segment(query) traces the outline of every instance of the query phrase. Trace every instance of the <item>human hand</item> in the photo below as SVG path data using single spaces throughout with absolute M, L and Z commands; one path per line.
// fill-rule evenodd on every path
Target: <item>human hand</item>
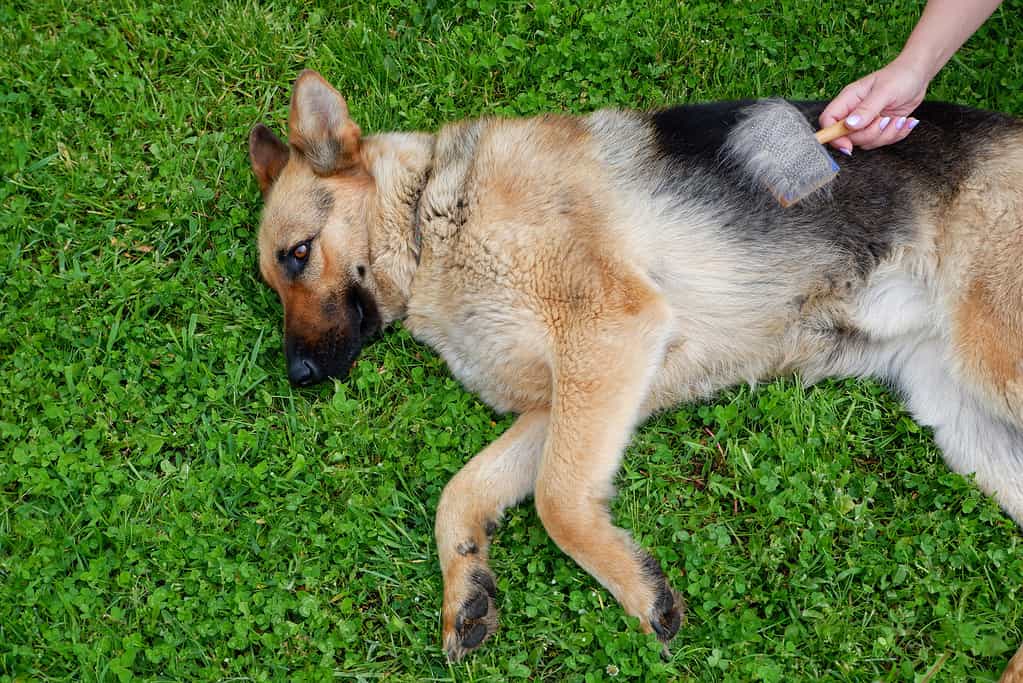
M 855 132 L 832 141 L 831 145 L 846 154 L 851 154 L 854 145 L 866 149 L 871 149 L 896 142 L 905 138 L 917 124 L 919 120 L 908 117 L 923 100 L 930 79 L 924 71 L 905 61 L 896 59 L 885 67 L 862 78 L 845 87 L 820 115 L 819 120 L 822 128 L 843 119 Z

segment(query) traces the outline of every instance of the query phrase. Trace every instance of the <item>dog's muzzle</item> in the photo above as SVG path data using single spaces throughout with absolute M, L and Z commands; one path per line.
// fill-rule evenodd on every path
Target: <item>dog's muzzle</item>
M 288 364 L 288 377 L 290 382 L 293 386 L 300 387 L 309 386 L 320 382 L 325 379 L 325 374 L 318 364 L 314 361 L 308 358 L 297 357 L 290 360 Z

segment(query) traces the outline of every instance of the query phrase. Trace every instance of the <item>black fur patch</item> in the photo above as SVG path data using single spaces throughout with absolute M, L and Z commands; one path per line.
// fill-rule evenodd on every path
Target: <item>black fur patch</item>
M 484 531 L 488 538 L 492 537 L 496 531 L 498 525 L 495 521 L 491 520 L 487 520 L 484 524 Z
M 321 312 L 324 319 L 336 323 L 342 322 L 338 319 L 342 314 L 347 325 L 347 335 L 357 337 L 364 343 L 371 336 L 380 330 L 382 324 L 378 308 L 374 299 L 367 290 L 357 283 L 350 283 L 340 291 L 335 292 L 325 299 L 321 306 Z
M 1018 130 L 1023 123 L 1004 115 L 936 102 L 924 102 L 913 115 L 922 122 L 908 139 L 876 150 L 856 150 L 851 158 L 836 152 L 831 155 L 842 169 L 820 200 L 804 201 L 788 209 L 781 208 L 768 191 L 748 186 L 742 170 L 723 158 L 722 149 L 729 132 L 750 100 L 685 106 L 648 114 L 657 144 L 657 155 L 668 162 L 670 177 L 661 185 L 664 192 L 678 192 L 681 201 L 699 201 L 711 207 L 721 207 L 721 218 L 731 236 L 739 240 L 775 245 L 786 244 L 845 255 L 861 276 L 867 273 L 896 246 L 911 238 L 916 203 L 945 201 L 954 196 L 967 173 L 972 169 L 978 150 L 1003 132 Z M 825 102 L 795 103 L 815 128 Z
M 656 558 L 646 552 L 641 552 L 640 561 L 643 573 L 653 583 L 666 583 L 667 579 L 660 564 Z
M 682 605 L 677 604 L 673 593 L 659 562 L 650 554 L 643 552 L 640 558 L 642 570 L 657 592 L 651 610 L 651 625 L 660 640 L 666 643 L 674 637 L 680 628 L 682 619 Z
M 488 629 L 484 623 L 474 623 L 462 636 L 460 645 L 464 648 L 470 649 L 479 645 L 485 638 L 488 634 Z
M 489 602 L 487 594 L 483 593 L 477 593 L 474 597 L 466 601 L 462 608 L 460 616 L 465 619 L 479 619 L 485 616 L 489 609 Z
M 462 556 L 473 555 L 478 554 L 479 550 L 477 544 L 471 539 L 459 543 L 456 547 L 456 552 Z
M 375 300 L 365 288 L 358 284 L 352 283 L 348 291 L 348 302 L 350 315 L 355 314 L 359 316 L 358 332 L 364 343 L 370 337 L 380 331 L 382 322 Z
M 752 100 L 697 104 L 676 107 L 652 113 L 650 116 L 662 154 L 684 161 L 697 161 L 703 164 L 715 165 L 729 131 L 736 124 L 741 109 L 752 104 Z
M 331 294 L 321 304 L 320 309 L 323 319 L 331 323 L 331 327 L 316 338 L 307 338 L 290 330 L 286 321 L 285 352 L 289 367 L 294 363 L 308 361 L 320 370 L 319 381 L 328 377 L 343 379 L 347 377 L 349 370 L 363 347 L 381 328 L 381 320 L 378 308 L 367 290 L 356 284 L 350 284 L 344 288 Z
M 319 219 L 321 223 L 326 221 L 334 207 L 335 199 L 332 193 L 323 187 L 312 190 L 311 200 L 316 208 Z
M 475 584 L 484 589 L 492 599 L 496 599 L 496 586 L 490 573 L 485 570 L 477 568 L 470 574 L 470 581 Z

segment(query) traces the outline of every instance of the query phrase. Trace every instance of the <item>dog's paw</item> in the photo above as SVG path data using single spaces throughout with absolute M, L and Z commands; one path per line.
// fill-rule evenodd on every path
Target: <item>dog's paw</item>
M 679 630 L 685 619 L 684 603 L 680 595 L 665 581 L 659 589 L 657 598 L 648 616 L 651 627 L 658 638 L 665 646 L 664 650 L 667 655 L 667 644 L 672 640 Z
M 653 600 L 650 608 L 646 611 L 644 628 L 654 632 L 663 645 L 662 655 L 666 657 L 669 655 L 668 644 L 678 632 L 685 619 L 685 604 L 681 596 L 669 583 L 659 563 L 651 555 L 645 554 L 642 559 L 643 573 L 653 589 Z
M 487 638 L 497 631 L 498 623 L 498 616 L 496 604 L 496 587 L 494 579 L 489 570 L 483 567 L 476 567 L 467 575 L 466 583 L 465 598 L 453 605 L 445 604 L 444 633 L 444 647 L 450 661 L 458 661 L 481 644 Z

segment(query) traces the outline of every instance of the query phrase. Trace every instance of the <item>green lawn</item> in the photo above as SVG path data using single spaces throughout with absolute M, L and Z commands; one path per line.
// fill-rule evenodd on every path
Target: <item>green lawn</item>
M 248 129 L 259 120 L 283 129 L 291 82 L 303 67 L 317 68 L 342 90 L 364 131 L 435 128 L 445 120 L 488 113 L 517 114 L 773 95 L 824 99 L 896 53 L 923 2 L 605 0 L 584 8 L 558 1 L 455 0 L 257 3 L 7 0 L 0 4 L 0 670 L 1 680 L 601 680 L 924 680 L 992 680 L 1023 637 L 1023 535 L 969 480 L 946 471 L 927 431 L 917 427 L 887 392 L 875 384 L 844 382 L 803 389 L 793 381 L 733 390 L 712 404 L 679 408 L 647 424 L 632 443 L 620 478 L 615 517 L 655 554 L 689 602 L 689 619 L 666 662 L 607 593 L 552 544 L 528 503 L 510 512 L 492 550 L 503 628 L 480 652 L 455 667 L 443 660 L 439 636 L 441 580 L 432 538 L 433 515 L 442 486 L 463 463 L 510 424 L 460 388 L 434 354 L 395 329 L 365 352 L 349 381 L 301 391 L 289 389 L 284 372 L 280 305 L 256 274 L 255 232 L 261 200 L 245 154 Z M 1023 0 L 1009 0 L 937 79 L 930 96 L 1023 114 Z

